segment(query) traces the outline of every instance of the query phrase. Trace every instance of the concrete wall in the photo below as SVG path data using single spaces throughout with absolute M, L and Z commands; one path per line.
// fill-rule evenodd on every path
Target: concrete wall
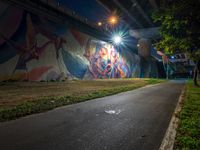
M 152 67 L 150 66 L 154 63 L 150 60 L 145 64 L 141 64 L 146 67 L 141 69 L 140 57 L 125 49 L 117 49 L 109 43 L 102 41 L 78 31 L 68 24 L 68 25 L 59 24 L 50 19 L 39 16 L 12 5 L 10 5 L 0 1 L 0 76 L 0 81 L 11 80 L 25 80 L 32 81 L 53 80 L 74 79 L 72 78 L 85 79 L 110 78 L 141 77 L 142 70 L 149 69 L 145 73 L 145 77 L 156 76 L 157 72 L 156 66 Z

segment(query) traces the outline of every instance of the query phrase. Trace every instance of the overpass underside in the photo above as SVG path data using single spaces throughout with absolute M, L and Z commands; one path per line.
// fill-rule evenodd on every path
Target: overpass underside
M 0 81 L 48 81 L 55 80 L 59 81 L 67 79 L 89 79 L 120 78 L 143 77 L 159 77 L 158 62 L 153 58 L 151 56 L 145 57 L 140 56 L 126 46 L 117 48 L 108 41 L 108 34 L 100 31 L 87 21 L 74 15 L 73 12 L 70 12 L 64 9 L 58 8 L 53 5 L 48 5 L 42 1 L 10 0 L 6 1 L 0 0 L 0 52 Z M 133 47 L 137 47 L 135 44 Z

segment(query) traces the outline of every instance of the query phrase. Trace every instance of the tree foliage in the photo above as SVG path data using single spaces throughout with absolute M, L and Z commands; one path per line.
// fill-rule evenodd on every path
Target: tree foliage
M 171 0 L 166 2 L 166 0 L 163 0 L 161 3 L 162 5 L 160 9 L 152 15 L 153 20 L 161 25 L 160 26 L 160 30 L 159 30 L 162 37 L 162 39 L 157 43 L 156 44 L 157 49 L 164 49 L 166 53 L 167 51 L 168 53 L 181 52 L 185 52 L 189 54 L 191 58 L 192 59 L 197 62 L 200 61 L 200 0 Z

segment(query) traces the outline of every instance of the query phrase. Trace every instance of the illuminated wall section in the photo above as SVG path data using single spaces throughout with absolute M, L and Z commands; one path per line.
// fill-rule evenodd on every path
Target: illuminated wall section
M 0 1 L 0 55 L 0 81 L 11 80 L 18 80 L 22 81 L 25 80 L 32 81 L 53 80 L 72 79 L 76 78 L 79 79 L 116 78 L 135 77 L 139 77 L 141 69 L 139 65 L 140 59 L 137 55 L 131 53 L 124 49 L 116 50 L 114 46 L 108 43 L 99 40 L 78 31 L 72 28 L 68 25 L 57 24 L 51 20 L 30 13 L 24 10 L 4 3 Z

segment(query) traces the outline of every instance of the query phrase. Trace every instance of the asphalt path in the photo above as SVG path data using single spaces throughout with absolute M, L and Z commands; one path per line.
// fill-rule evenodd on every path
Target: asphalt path
M 171 81 L 169 82 L 146 87 L 122 93 L 115 95 L 66 106 L 55 109 L 47 112 L 29 116 L 8 122 L 0 123 L 0 149 L 3 150 L 158 150 L 170 121 L 172 115 L 178 101 L 179 96 L 184 85 L 184 81 Z

